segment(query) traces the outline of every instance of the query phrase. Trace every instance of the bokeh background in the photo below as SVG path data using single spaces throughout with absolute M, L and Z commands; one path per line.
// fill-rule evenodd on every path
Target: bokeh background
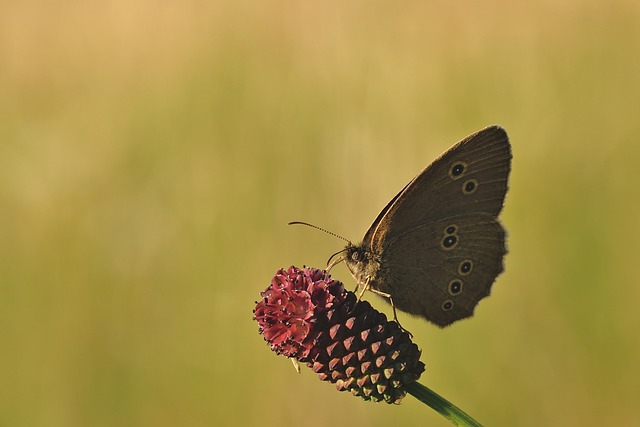
M 488 426 L 640 425 L 639 265 L 640 99 L 640 3 L 634 0 L 450 1 L 188 1 L 113 0 L 100 2 L 27 0 L 0 4 L 0 426 L 54 426 L 391 425 L 449 426 L 448 422 L 410 396 L 399 406 L 368 403 L 320 382 L 308 368 L 297 375 L 288 361 L 271 353 L 257 332 L 251 309 L 277 268 L 303 264 L 321 267 L 345 242 L 311 229 L 285 225 L 290 220 L 306 220 L 357 241 L 387 201 L 426 165 L 457 140 L 489 124 L 500 123 L 510 132 L 514 155 L 511 185 L 502 219 L 510 233 L 506 270 L 472 318 L 443 330 L 406 315 L 400 318 L 422 349 L 427 369 L 421 380 Z M 354 283 L 343 265 L 332 272 L 352 288 Z M 367 294 L 377 308 L 390 312 L 382 300 Z

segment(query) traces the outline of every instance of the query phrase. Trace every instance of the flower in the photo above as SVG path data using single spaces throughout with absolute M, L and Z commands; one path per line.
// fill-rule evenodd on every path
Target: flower
M 402 330 L 395 321 L 388 321 L 385 315 L 377 311 L 367 302 L 358 300 L 354 293 L 346 290 L 341 282 L 334 279 L 324 270 L 309 268 L 300 269 L 293 267 L 278 270 L 267 289 L 261 293 L 262 300 L 256 303 L 254 318 L 260 325 L 259 330 L 273 351 L 307 364 L 322 380 L 335 383 L 338 390 L 351 392 L 368 400 L 398 403 L 406 394 L 405 386 L 417 380 L 424 370 L 424 364 L 419 360 L 421 352 L 406 331 Z

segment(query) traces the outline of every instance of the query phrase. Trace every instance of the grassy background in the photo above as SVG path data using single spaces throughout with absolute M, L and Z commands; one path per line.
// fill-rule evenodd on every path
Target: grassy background
M 513 2 L 387 1 L 314 2 L 184 1 L 45 2 L 30 0 L 0 5 L 0 406 L 0 426 L 59 426 L 368 425 L 450 425 L 410 396 L 399 407 L 368 403 L 336 391 L 306 369 L 299 375 L 265 346 L 251 317 L 252 304 L 278 267 L 304 264 L 322 267 L 328 256 L 342 247 L 342 241 L 309 229 L 285 226 L 289 220 L 307 220 L 357 241 L 386 202 L 424 166 L 461 137 L 494 122 L 506 126 L 514 147 L 513 173 L 503 220 L 510 232 L 507 269 L 472 318 L 444 331 L 406 315 L 402 320 L 422 349 L 427 369 L 421 380 L 489 426 L 640 425 L 638 302 L 640 298 L 638 196 L 640 145 L 640 3 L 634 0 Z M 333 274 L 353 287 L 348 271 L 341 265 Z M 376 296 L 367 295 L 379 309 L 388 309 Z

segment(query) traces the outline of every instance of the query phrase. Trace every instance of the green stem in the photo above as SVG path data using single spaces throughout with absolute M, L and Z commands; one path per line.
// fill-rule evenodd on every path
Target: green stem
M 458 426 L 463 426 L 482 427 L 481 424 L 474 420 L 473 418 L 432 390 L 416 381 L 406 386 L 407 392 L 433 409 L 442 415 L 454 424 Z

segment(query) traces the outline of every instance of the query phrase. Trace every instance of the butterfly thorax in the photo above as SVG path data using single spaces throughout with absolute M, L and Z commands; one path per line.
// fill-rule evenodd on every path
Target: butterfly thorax
M 356 280 L 358 284 L 363 285 L 369 282 L 374 281 L 380 268 L 380 264 L 379 257 L 373 252 L 364 243 L 359 245 L 354 245 L 350 243 L 345 249 L 346 252 L 344 260 L 348 268 Z

